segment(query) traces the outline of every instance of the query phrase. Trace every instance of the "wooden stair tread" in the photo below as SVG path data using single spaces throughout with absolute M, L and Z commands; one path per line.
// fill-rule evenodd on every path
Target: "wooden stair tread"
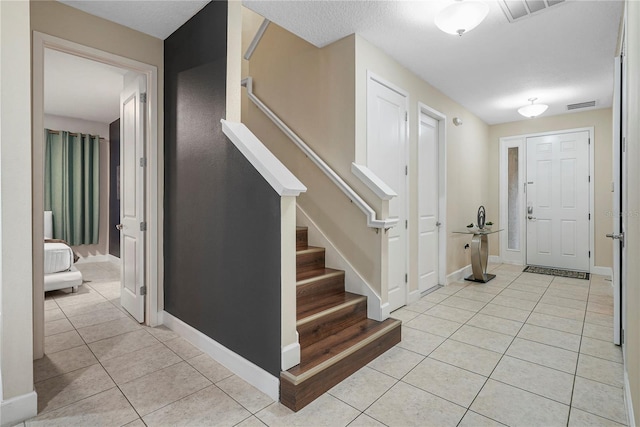
M 337 333 L 319 341 L 308 347 L 301 349 L 301 363 L 287 371 L 287 376 L 296 382 L 303 380 L 302 376 L 313 374 L 314 368 L 323 368 L 319 365 L 329 365 L 336 363 L 351 352 L 355 351 L 359 348 L 358 343 L 364 343 L 378 335 L 384 334 L 393 329 L 401 326 L 401 322 L 391 318 L 381 322 L 370 319 L 365 319 L 352 326 L 344 329 Z
M 339 275 L 344 275 L 344 270 L 338 270 L 330 268 L 321 268 L 323 269 L 310 270 L 304 274 L 305 278 L 298 279 L 296 283 L 298 287 L 309 283 L 315 280 L 320 280 L 330 276 Z
M 320 298 L 316 298 L 301 304 L 298 304 L 297 309 L 297 318 L 299 322 L 308 318 L 314 315 L 331 309 L 335 309 L 348 304 L 354 304 L 361 301 L 366 300 L 366 297 L 347 292 L 330 295 Z
M 312 278 L 318 278 L 326 275 L 329 273 L 339 271 L 328 268 L 316 268 L 318 269 L 309 270 L 302 272 L 297 273 L 296 276 L 297 284 L 301 284 L 301 282 L 305 281 Z
M 324 252 L 326 248 L 311 246 L 307 246 L 307 248 L 303 249 L 296 250 L 296 255 L 315 252 Z

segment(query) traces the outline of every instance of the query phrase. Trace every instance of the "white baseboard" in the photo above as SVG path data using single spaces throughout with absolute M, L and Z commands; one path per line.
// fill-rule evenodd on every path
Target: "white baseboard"
M 612 268 L 610 267 L 603 267 L 595 266 L 591 269 L 590 273 L 593 274 L 600 275 L 611 278 L 613 273 L 612 272 Z
M 3 400 L 0 404 L 0 427 L 10 427 L 37 415 L 37 395 L 35 391 L 30 392 L 7 400 Z
M 80 257 L 76 264 L 80 264 L 96 262 L 106 262 L 110 261 L 108 257 L 108 255 L 91 255 L 84 257 Z
M 285 371 L 299 364 L 300 362 L 300 351 L 299 336 L 296 330 L 296 342 L 288 345 L 282 348 L 281 355 L 281 364 L 282 362 L 281 370 Z
M 160 316 L 163 324 L 202 351 L 206 353 L 218 362 L 247 382 L 269 396 L 275 401 L 279 401 L 279 379 L 258 366 L 237 354 L 201 332 L 165 311 Z
M 355 269 L 346 258 L 333 244 L 319 228 L 298 205 L 297 208 L 297 224 L 308 227 L 309 240 L 315 245 L 320 246 L 325 248 L 325 255 L 326 263 L 329 267 L 345 271 L 345 287 L 346 291 L 367 297 L 367 316 L 372 319 L 379 321 L 383 321 L 389 317 L 390 312 L 388 304 L 383 305 L 381 297 L 377 294 L 360 274 Z
M 628 422 L 629 427 L 636 427 L 634 412 L 632 397 L 631 395 L 628 374 L 627 370 L 625 368 L 624 373 L 624 395 L 625 405 L 627 410 Z
M 464 280 L 464 278 L 472 274 L 472 268 L 470 264 L 462 268 L 447 275 L 446 283 L 447 285 L 458 281 Z
M 421 292 L 419 290 L 415 290 L 408 293 L 407 301 L 407 305 L 411 304 L 419 300 L 421 296 Z
M 107 257 L 109 262 L 118 266 L 121 266 L 122 264 L 122 263 L 121 259 L 110 254 L 108 254 Z

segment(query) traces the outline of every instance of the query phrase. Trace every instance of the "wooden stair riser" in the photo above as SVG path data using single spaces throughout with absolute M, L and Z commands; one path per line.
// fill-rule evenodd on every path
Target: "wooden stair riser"
M 315 248 L 311 247 L 303 251 L 298 251 L 296 254 L 296 273 L 297 281 L 305 277 L 305 273 L 310 271 L 324 269 L 325 267 L 325 252 L 324 248 Z
M 299 336 L 299 342 L 302 348 L 306 348 L 317 342 L 334 334 L 367 318 L 367 304 L 366 297 L 350 303 L 336 309 L 320 313 L 318 315 L 312 316 L 312 320 L 303 319 L 298 322 L 297 329 Z
M 292 383 L 285 373 L 281 374 L 280 389 L 280 397 L 281 403 L 294 411 L 298 411 L 346 378 L 401 341 L 401 328 L 398 326 L 380 338 L 366 345 L 334 364 L 330 367 L 298 384 Z
M 300 227 L 296 229 L 296 250 L 302 250 L 307 249 L 308 245 L 308 232 L 306 228 L 300 228 Z
M 343 271 L 338 274 L 332 274 L 311 279 L 297 285 L 296 292 L 297 300 L 298 304 L 302 304 L 311 299 L 320 298 L 330 295 L 341 293 L 345 291 L 344 280 L 345 276 Z

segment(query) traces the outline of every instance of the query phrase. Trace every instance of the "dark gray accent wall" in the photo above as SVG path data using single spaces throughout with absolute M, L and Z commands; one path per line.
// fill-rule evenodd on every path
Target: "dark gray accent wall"
M 225 117 L 227 5 L 225 1 L 213 1 L 165 40 L 165 156 L 164 303 L 166 311 L 274 375 L 279 377 L 281 332 L 280 321 L 281 296 L 280 277 L 280 198 L 272 188 L 223 134 L 219 120 Z

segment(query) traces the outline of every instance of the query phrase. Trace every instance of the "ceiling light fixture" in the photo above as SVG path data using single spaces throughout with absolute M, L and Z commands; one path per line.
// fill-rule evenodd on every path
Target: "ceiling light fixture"
M 456 0 L 454 3 L 439 11 L 435 18 L 435 23 L 438 28 L 444 32 L 449 34 L 463 36 L 461 35 L 471 30 L 481 23 L 486 17 L 489 11 L 489 6 L 484 2 L 472 0 Z
M 532 103 L 522 107 L 518 109 L 518 113 L 528 118 L 533 118 L 538 116 L 545 112 L 548 108 L 548 105 L 542 104 L 533 104 L 537 99 L 536 97 L 527 99 Z

